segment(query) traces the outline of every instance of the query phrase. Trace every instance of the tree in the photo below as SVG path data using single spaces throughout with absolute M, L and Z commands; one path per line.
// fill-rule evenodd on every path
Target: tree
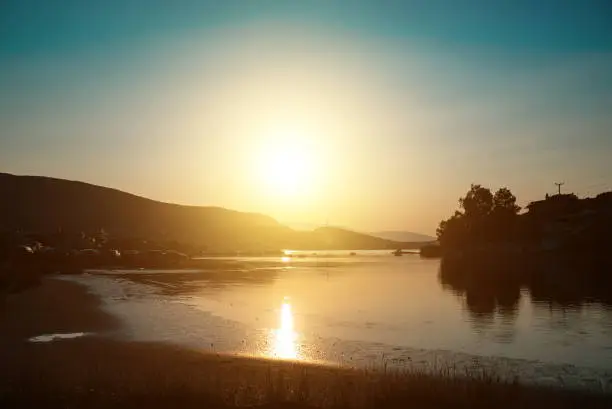
M 456 247 L 460 245 L 466 233 L 466 227 L 464 223 L 463 214 L 457 210 L 449 219 L 441 221 L 436 231 L 438 240 L 441 246 L 446 247 Z
M 493 195 L 489 189 L 477 184 L 472 184 L 465 196 L 458 200 L 463 212 L 457 211 L 449 219 L 441 221 L 437 231 L 438 240 L 442 247 L 458 248 L 468 246 L 477 246 L 488 242 L 508 240 L 512 238 L 516 227 L 517 214 L 521 208 L 516 205 L 516 198 L 508 188 L 501 188 Z
M 466 217 L 470 218 L 475 217 L 483 217 L 489 214 L 493 208 L 493 196 L 489 188 L 485 188 L 478 184 L 472 184 L 465 197 L 459 199 L 460 206 L 464 209 Z
M 504 187 L 497 190 L 493 198 L 493 212 L 500 213 L 504 213 L 516 215 L 521 210 L 520 206 L 516 205 L 516 198 L 509 189 Z
M 506 241 L 511 240 L 515 235 L 516 229 L 517 215 L 521 208 L 516 203 L 516 198 L 509 189 L 504 187 L 497 190 L 493 198 L 493 207 L 488 224 L 488 239 L 492 241 Z

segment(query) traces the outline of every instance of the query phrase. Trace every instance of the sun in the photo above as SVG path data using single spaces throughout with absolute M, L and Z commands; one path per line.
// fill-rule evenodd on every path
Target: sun
M 279 137 L 273 139 L 264 146 L 259 156 L 259 169 L 261 181 L 269 193 L 284 196 L 302 196 L 311 192 L 315 181 L 317 172 L 315 159 L 312 148 L 306 139 L 299 138 L 293 133 L 287 133 Z
M 262 178 L 267 187 L 277 193 L 285 193 L 296 194 L 305 189 L 307 183 L 309 183 L 309 169 L 310 165 L 308 155 L 294 146 L 277 146 L 271 148 L 263 155 L 262 162 Z

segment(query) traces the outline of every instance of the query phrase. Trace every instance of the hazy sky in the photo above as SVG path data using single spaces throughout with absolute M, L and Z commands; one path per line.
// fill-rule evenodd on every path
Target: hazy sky
M 452 212 L 472 181 L 493 187 L 509 186 L 523 204 L 555 190 L 554 181 L 566 181 L 565 188 L 582 196 L 612 189 L 612 5 L 608 0 L 470 1 L 231 1 L 149 0 L 53 1 L 3 0 L 0 4 L 0 171 L 75 179 L 113 187 L 163 201 L 216 206 L 267 213 L 281 221 L 341 225 L 363 230 L 403 229 L 433 234 L 439 220 Z

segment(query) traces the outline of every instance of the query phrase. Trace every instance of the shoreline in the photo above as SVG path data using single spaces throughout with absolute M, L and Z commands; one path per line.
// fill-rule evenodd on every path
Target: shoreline
M 137 342 L 163 342 L 178 347 L 197 350 L 206 353 L 252 358 L 274 359 L 275 338 L 270 336 L 268 330 L 264 330 L 192 307 L 189 302 L 176 302 L 175 295 L 190 294 L 190 282 L 185 283 L 172 274 L 165 280 L 156 276 L 154 280 L 148 275 L 138 274 L 120 275 L 121 280 L 111 279 L 106 274 L 81 277 L 70 275 L 61 278 L 86 286 L 90 292 L 104 300 L 102 309 L 120 320 L 128 331 L 118 331 L 112 334 L 114 339 Z M 452 368 L 454 374 L 465 376 L 476 371 L 483 371 L 506 382 L 512 382 L 516 379 L 523 384 L 553 388 L 612 393 L 612 375 L 607 367 L 582 365 L 569 362 L 545 361 L 514 356 L 477 354 L 450 349 L 426 348 L 363 340 L 358 338 L 318 337 L 303 333 L 295 347 L 299 352 L 298 362 L 302 363 L 371 370 L 384 368 L 403 371 L 423 371 L 434 374 L 441 368 Z
M 102 301 L 84 285 L 55 277 L 45 277 L 39 286 L 11 296 L 1 305 L 0 325 L 3 330 L 0 358 L 8 375 L 0 388 L 0 406 L 8 408 L 31 405 L 97 407 L 116 405 L 123 407 L 175 407 L 178 401 L 184 407 L 234 407 L 243 405 L 268 408 L 418 406 L 423 408 L 436 407 L 553 407 L 563 408 L 586 407 L 607 407 L 612 401 L 612 396 L 597 395 L 583 391 L 574 391 L 505 383 L 485 372 L 465 378 L 457 377 L 448 371 L 433 375 L 417 371 L 407 372 L 330 367 L 307 363 L 232 356 L 200 351 L 163 343 L 123 341 L 103 337 L 122 327 L 119 320 L 102 310 Z M 85 332 L 94 334 L 86 337 L 38 343 L 28 342 L 29 337 L 45 334 L 66 332 Z
M 179 274 L 155 275 L 138 271 L 132 274 L 128 272 L 94 273 L 86 277 L 69 276 L 69 279 L 85 284 L 93 292 L 109 302 L 105 303 L 105 310 L 118 317 L 131 329 L 129 340 L 151 342 L 167 340 L 173 344 L 184 347 L 244 356 L 271 357 L 270 353 L 275 341 L 269 334 L 270 322 L 251 323 L 232 319 L 223 315 L 223 311 L 217 314 L 214 305 L 204 309 L 192 307 L 198 303 L 190 301 L 193 281 L 196 274 L 190 273 L 185 276 Z M 601 390 L 602 381 L 611 392 L 612 378 L 608 367 L 565 361 L 554 361 L 502 353 L 496 354 L 482 354 L 449 348 L 417 346 L 361 338 L 322 334 L 311 334 L 301 333 L 296 345 L 301 361 L 362 368 L 381 368 L 385 366 L 395 369 L 433 370 L 442 366 L 454 367 L 457 373 L 463 373 L 476 367 L 498 375 L 512 382 L 517 376 L 522 383 L 564 388 Z M 176 303 L 176 295 L 180 296 L 181 302 Z M 137 305 L 131 302 L 137 298 Z M 157 331 L 150 331 L 157 326 Z

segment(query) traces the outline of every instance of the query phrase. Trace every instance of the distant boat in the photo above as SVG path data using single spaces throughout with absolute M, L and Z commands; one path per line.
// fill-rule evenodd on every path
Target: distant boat
M 394 256 L 398 256 L 398 257 L 403 255 L 403 251 L 400 249 L 398 249 L 392 253 Z

